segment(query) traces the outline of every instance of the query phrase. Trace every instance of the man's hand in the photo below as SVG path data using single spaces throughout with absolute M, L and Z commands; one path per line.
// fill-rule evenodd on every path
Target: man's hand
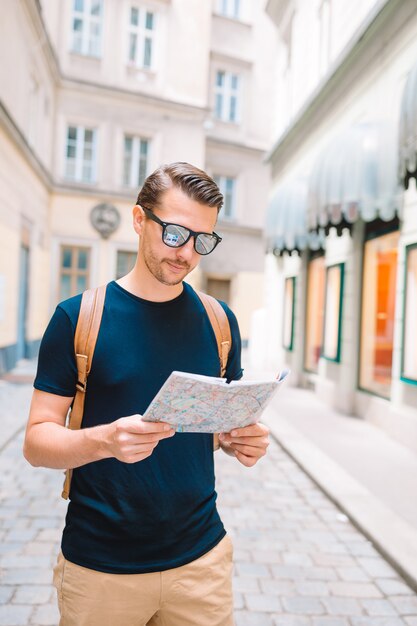
M 161 440 L 171 437 L 175 434 L 175 430 L 168 424 L 163 422 L 146 422 L 142 420 L 140 414 L 121 418 L 109 425 L 109 430 L 106 438 L 105 445 L 110 455 L 125 463 L 134 463 L 142 460 L 150 456 L 155 448 Z
M 263 424 L 257 423 L 245 427 L 233 430 L 229 433 L 220 433 L 219 438 L 221 447 L 226 451 L 231 451 L 241 463 L 247 467 L 253 467 L 259 459 L 266 454 L 266 451 L 269 444 L 269 429 Z

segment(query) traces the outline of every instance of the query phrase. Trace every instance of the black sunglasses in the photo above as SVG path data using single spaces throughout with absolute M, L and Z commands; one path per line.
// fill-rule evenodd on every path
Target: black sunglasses
M 141 205 L 145 213 L 146 217 L 152 220 L 162 226 L 162 239 L 163 243 L 170 247 L 177 248 L 183 246 L 189 241 L 190 237 L 194 237 L 194 248 L 197 253 L 201 255 L 206 255 L 211 253 L 222 240 L 220 236 L 215 233 L 196 232 L 184 226 L 176 224 L 163 222 L 149 209 Z

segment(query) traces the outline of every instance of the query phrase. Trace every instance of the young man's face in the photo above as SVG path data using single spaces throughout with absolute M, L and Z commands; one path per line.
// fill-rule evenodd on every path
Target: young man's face
M 172 286 L 181 283 L 185 276 L 197 266 L 201 258 L 194 248 L 194 237 L 191 237 L 187 243 L 178 248 L 169 247 L 162 240 L 162 226 L 146 217 L 140 207 L 135 207 L 135 228 L 140 236 L 140 244 L 139 253 L 142 257 L 150 273 L 161 283 Z M 212 233 L 217 219 L 217 208 L 199 203 L 189 197 L 176 187 L 172 187 L 162 194 L 159 207 L 147 207 L 159 218 L 165 222 L 177 224 L 198 232 Z M 139 225 L 137 219 L 142 216 Z

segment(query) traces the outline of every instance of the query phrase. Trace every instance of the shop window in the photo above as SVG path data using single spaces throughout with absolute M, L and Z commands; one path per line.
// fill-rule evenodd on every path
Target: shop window
M 284 297 L 283 333 L 283 348 L 291 352 L 293 350 L 294 340 L 294 329 L 295 307 L 295 298 L 296 278 L 294 277 L 285 278 Z
M 117 253 L 116 279 L 120 278 L 130 272 L 133 268 L 135 264 L 137 256 L 137 252 L 129 251 L 120 251 L 120 249 Z
M 417 384 L 417 326 L 416 322 L 417 316 L 417 243 L 406 247 L 405 280 L 404 319 L 402 349 L 402 366 L 401 379 L 406 382 Z
M 372 233 L 365 243 L 364 250 L 362 297 L 360 359 L 359 384 L 360 388 L 384 397 L 389 398 L 391 385 L 396 293 L 397 264 L 399 233 L 395 231 L 380 235 Z
M 59 286 L 60 294 L 59 299 L 64 300 L 85 291 L 89 287 L 90 264 L 90 248 L 70 246 L 62 246 L 61 249 Z
M 323 351 L 323 355 L 326 359 L 338 362 L 340 361 L 342 316 L 344 273 L 344 264 L 336 264 L 327 268 L 326 273 L 325 305 L 324 310 Z
M 325 264 L 323 255 L 311 259 L 308 265 L 307 278 L 307 296 L 306 329 L 305 358 L 304 366 L 306 370 L 313 372 L 317 372 L 319 359 L 322 351 L 323 333 L 324 304 L 325 296 Z

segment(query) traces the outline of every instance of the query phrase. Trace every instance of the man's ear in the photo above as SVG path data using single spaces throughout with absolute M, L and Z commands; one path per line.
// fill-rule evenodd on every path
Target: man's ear
M 133 216 L 133 225 L 135 232 L 139 235 L 141 235 L 143 230 L 143 226 L 145 219 L 145 214 L 141 206 L 136 204 L 133 208 L 132 212 Z

